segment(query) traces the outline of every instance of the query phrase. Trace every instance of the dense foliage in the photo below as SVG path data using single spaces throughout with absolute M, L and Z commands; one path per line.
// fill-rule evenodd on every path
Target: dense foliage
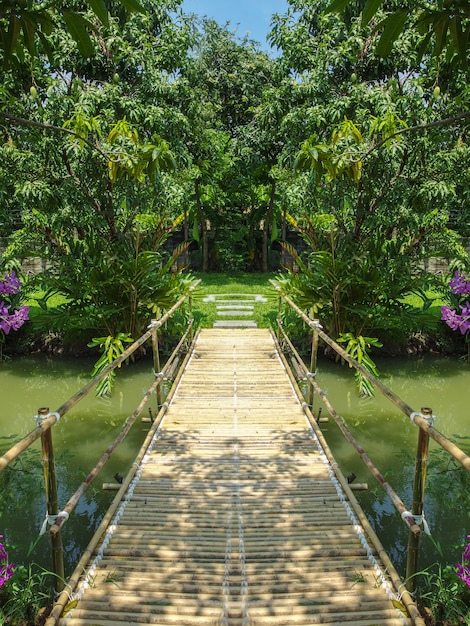
M 35 295 L 38 310 L 28 325 L 42 335 L 53 334 L 104 350 L 94 369 L 99 371 L 192 284 L 187 268 L 228 272 L 282 269 L 278 283 L 373 373 L 376 367 L 368 352 L 386 342 L 403 344 L 413 335 L 436 331 L 438 317 L 429 315 L 433 293 L 447 294 L 450 302 L 442 310 L 444 322 L 468 334 L 470 304 L 451 300 L 468 293 L 468 280 L 449 282 L 434 266 L 468 273 L 470 161 L 469 15 L 468 2 L 457 0 L 288 0 L 286 14 L 273 16 L 270 38 L 278 53 L 270 57 L 255 41 L 237 38 L 229 27 L 182 13 L 180 0 L 108 0 L 66 1 L 0 0 L 0 248 L 0 334 L 9 342 L 29 314 L 22 292 Z M 4 590 L 28 580 L 31 600 L 38 597 L 35 577 L 22 569 L 13 577 L 4 546 L 0 542 L 0 586 Z M 468 586 L 469 560 L 468 545 L 452 585 Z M 11 268 L 23 268 L 23 291 Z M 371 392 L 363 378 L 359 380 L 363 394 Z M 60 304 L 48 305 L 58 295 Z
M 470 158 L 466 131 L 470 113 L 465 38 L 469 18 L 459 3 L 444 3 L 440 14 L 426 1 L 411 9 L 400 2 L 289 0 L 286 14 L 273 16 L 270 38 L 279 53 L 271 57 L 255 42 L 237 38 L 227 26 L 181 13 L 179 0 L 104 2 L 96 0 L 80 4 L 34 4 L 16 14 L 9 4 L 0 5 L 3 63 L 0 117 L 3 133 L 0 174 L 3 263 L 31 258 L 42 259 L 42 271 L 30 279 L 30 288 L 44 294 L 39 303 L 47 315 L 34 316 L 41 330 L 74 333 L 89 341 L 94 337 L 138 336 L 154 312 L 168 306 L 187 285 L 178 270 L 187 267 L 222 271 L 288 269 L 280 283 L 306 308 L 317 314 L 333 337 L 402 342 L 415 332 L 431 329 L 429 290 L 448 288 L 430 268 L 440 258 L 465 266 L 468 257 L 464 244 L 469 236 L 468 201 Z M 64 298 L 60 307 L 48 312 L 47 299 L 58 292 Z M 422 300 L 424 313 L 406 303 L 412 294 Z M 14 21 L 16 37 L 8 35 Z

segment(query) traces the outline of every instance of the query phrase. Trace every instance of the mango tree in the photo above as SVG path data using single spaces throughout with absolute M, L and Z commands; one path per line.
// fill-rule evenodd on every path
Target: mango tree
M 304 192 L 298 194 L 299 182 L 284 190 L 295 224 L 309 246 L 301 264 L 304 271 L 292 277 L 286 288 L 291 289 L 306 307 L 317 307 L 321 319 L 334 336 L 348 335 L 397 339 L 423 328 L 423 318 L 416 318 L 404 300 L 412 292 L 422 293 L 424 307 L 430 306 L 424 289 L 436 278 L 424 270 L 430 258 L 436 256 L 462 256 L 466 253 L 460 245 L 452 210 L 462 201 L 461 176 L 455 177 L 455 164 L 459 159 L 464 165 L 462 175 L 467 178 L 469 152 L 462 131 L 461 104 L 465 94 L 465 69 L 454 70 L 452 79 L 446 66 L 438 65 L 434 55 L 417 52 L 421 35 L 412 29 L 404 30 L 396 47 L 385 59 L 376 56 L 370 40 L 371 32 L 362 25 L 356 5 L 350 7 L 346 20 L 325 11 L 328 3 L 320 1 L 288 3 L 301 14 L 289 13 L 276 19 L 272 34 L 273 41 L 282 48 L 291 73 L 298 79 L 298 101 L 288 117 L 298 143 L 294 152 L 292 144 L 286 146 L 284 161 L 290 158 Z M 440 77 L 442 88 L 439 93 L 435 91 L 436 76 Z

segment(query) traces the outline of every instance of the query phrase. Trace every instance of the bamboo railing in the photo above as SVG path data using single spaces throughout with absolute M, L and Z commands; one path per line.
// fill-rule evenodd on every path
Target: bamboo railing
M 201 281 L 197 281 L 189 289 L 160 319 L 152 321 L 145 333 L 103 370 L 55 411 L 50 413 L 48 406 L 40 408 L 36 417 L 37 427 L 15 444 L 0 457 L 0 472 L 6 468 L 36 441 L 41 438 L 47 510 L 47 521 L 50 525 L 49 533 L 51 538 L 52 570 L 55 575 L 55 589 L 58 594 L 65 587 L 64 564 L 61 534 L 61 528 L 75 508 L 82 496 L 126 436 L 142 412 L 151 396 L 156 392 L 158 409 L 162 409 L 163 399 L 162 383 L 167 373 L 183 352 L 185 342 L 189 346 L 193 339 L 192 294 Z M 154 371 L 155 379 L 132 415 L 127 420 L 117 437 L 109 446 L 64 507 L 59 512 L 55 464 L 52 437 L 52 427 L 59 422 L 60 418 L 68 412 L 84 398 L 111 372 L 118 367 L 140 347 L 151 339 L 153 351 Z M 161 371 L 159 350 L 158 331 L 186 301 L 188 301 L 189 317 L 188 327 Z
M 415 591 L 418 566 L 418 555 L 420 536 L 420 526 L 423 522 L 424 499 L 428 457 L 429 438 L 431 438 L 463 467 L 470 472 L 470 457 L 461 449 L 433 426 L 432 408 L 424 407 L 417 412 L 353 358 L 322 330 L 319 320 L 311 319 L 287 295 L 283 294 L 280 288 L 274 281 L 269 281 L 278 293 L 280 312 L 283 300 L 312 331 L 311 369 L 306 366 L 282 327 L 280 317 L 277 321 L 277 337 L 280 344 L 283 339 L 297 365 L 301 368 L 308 383 L 308 401 L 303 409 L 313 414 L 313 401 L 315 393 L 320 397 L 329 413 L 339 427 L 342 433 L 359 455 L 379 484 L 390 498 L 394 506 L 409 529 L 409 534 L 406 571 L 406 588 L 411 594 Z M 375 386 L 378 390 L 419 428 L 413 485 L 412 507 L 409 511 L 402 501 L 361 446 L 355 439 L 342 419 L 332 406 L 316 379 L 317 351 L 320 339 L 328 345 L 345 361 L 357 370 Z

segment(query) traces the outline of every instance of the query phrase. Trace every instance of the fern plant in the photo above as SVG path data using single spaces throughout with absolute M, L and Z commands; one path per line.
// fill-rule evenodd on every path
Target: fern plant
M 101 355 L 94 365 L 92 372 L 92 377 L 99 375 L 103 370 L 124 352 L 126 348 L 125 343 L 132 343 L 134 339 L 128 334 L 122 333 L 118 333 L 115 337 L 111 336 L 95 338 L 87 344 L 90 348 L 99 347 L 101 351 Z M 97 385 L 96 392 L 97 396 L 110 396 L 115 378 L 116 374 L 115 369 L 109 372 Z
M 356 337 L 351 333 L 344 333 L 336 341 L 346 343 L 345 351 L 368 371 L 373 376 L 378 377 L 379 373 L 376 366 L 369 353 L 369 351 L 372 346 L 380 348 L 382 345 L 377 338 L 366 337 L 360 336 Z M 360 395 L 366 397 L 374 396 L 374 386 L 360 370 L 356 370 L 355 377 L 358 390 Z

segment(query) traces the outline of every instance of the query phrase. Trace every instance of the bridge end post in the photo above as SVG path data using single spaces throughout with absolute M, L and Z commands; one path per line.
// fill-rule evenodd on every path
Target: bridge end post
M 428 461 L 429 439 L 429 433 L 420 427 L 419 429 L 413 486 L 412 507 L 411 513 L 418 524 L 418 519 L 423 520 L 425 488 Z M 408 542 L 406 570 L 406 587 L 409 592 L 413 594 L 416 588 L 416 574 L 418 570 L 418 556 L 420 535 L 410 531 Z M 431 408 L 425 407 L 421 409 L 421 416 L 431 423 L 433 417 Z
M 47 520 L 56 518 L 59 512 L 57 480 L 51 428 L 49 428 L 41 435 L 42 453 L 42 460 L 46 495 L 47 515 Z M 63 549 L 61 533 L 60 531 L 51 537 L 52 569 L 55 575 L 55 590 L 58 594 L 63 590 L 65 582 L 65 575 Z M 49 408 L 42 407 L 38 411 L 38 422 L 49 416 Z
M 158 339 L 158 327 L 157 320 L 151 320 L 152 338 L 152 343 L 154 366 L 154 372 L 156 377 L 160 372 L 160 361 Z M 156 390 L 157 402 L 157 414 L 158 410 L 162 404 L 162 385 L 161 387 L 162 380 L 160 379 L 159 383 Z

